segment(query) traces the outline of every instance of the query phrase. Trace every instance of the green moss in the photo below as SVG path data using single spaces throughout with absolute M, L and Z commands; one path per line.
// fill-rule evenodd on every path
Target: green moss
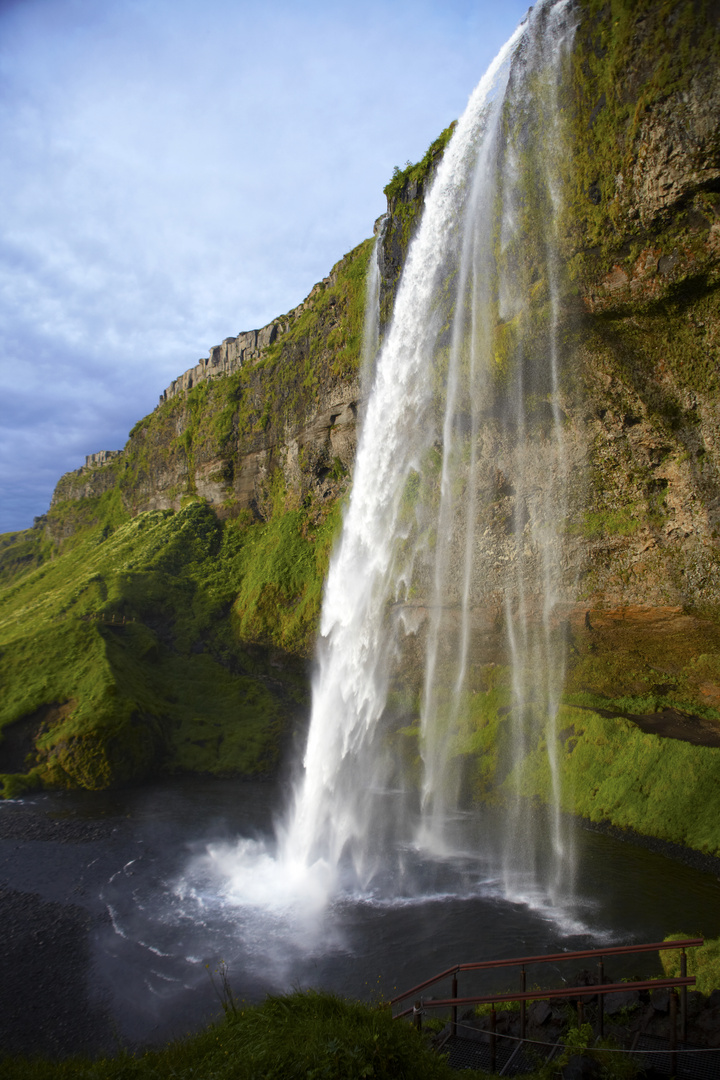
M 327 515 L 316 523 L 310 521 L 306 511 L 292 511 L 275 515 L 266 525 L 259 523 L 248 530 L 241 560 L 242 580 L 234 605 L 236 631 L 243 639 L 273 643 L 291 651 L 308 652 L 318 623 L 324 581 L 332 546 L 340 524 L 340 508 L 336 503 Z
M 241 435 L 270 429 L 277 430 L 292 416 L 295 422 L 309 414 L 315 403 L 318 388 L 333 379 L 355 377 L 360 368 L 367 268 L 374 241 L 367 240 L 343 258 L 333 270 L 328 282 L 318 285 L 300 314 L 292 322 L 287 330 L 266 352 L 257 366 L 257 376 L 262 378 L 262 393 L 244 396 L 238 415 L 238 430 Z
M 164 403 L 134 429 L 125 452 L 125 466 L 119 480 L 125 504 L 134 511 L 141 505 L 144 492 L 164 472 L 174 472 L 182 477 L 181 492 L 194 492 L 194 471 L 208 462 L 220 461 L 215 480 L 227 484 L 229 497 L 234 469 L 244 455 L 257 449 L 259 441 L 284 441 L 286 433 L 304 422 L 315 411 L 318 389 L 336 379 L 353 379 L 359 370 L 362 347 L 366 274 L 373 241 L 368 239 L 342 258 L 325 281 L 316 286 L 298 314 L 279 320 L 280 330 L 275 341 L 264 349 L 258 359 L 231 375 L 203 381 L 186 394 L 180 394 Z
M 26 530 L 0 535 L 0 586 L 36 568 L 52 555 L 53 546 L 40 527 Z
M 675 630 L 670 626 L 645 628 L 631 619 L 626 625 L 616 622 L 608 627 L 595 626 L 589 631 L 575 634 L 572 640 L 565 689 L 567 702 L 611 709 L 634 714 L 643 714 L 666 708 L 674 708 L 716 722 L 720 721 L 720 712 L 704 696 L 707 685 L 712 685 L 720 673 L 720 629 L 714 621 L 691 622 Z
M 687 975 L 696 977 L 695 990 L 707 995 L 720 986 L 720 939 L 706 939 L 704 945 L 686 950 L 686 967 Z M 668 949 L 658 952 L 666 978 L 672 978 L 681 976 L 681 950 Z M 695 933 L 679 933 L 668 935 L 663 941 L 682 940 L 703 935 Z
M 54 1062 L 32 1059 L 0 1058 L 0 1080 L 93 1080 L 102 1076 L 103 1080 L 197 1080 L 201 1077 L 216 1080 L 307 1080 L 320 1077 L 331 1080 L 449 1080 L 455 1075 L 442 1055 L 438 1055 L 412 1025 L 394 1020 L 389 1009 L 342 999 L 327 992 L 297 991 L 289 996 L 268 997 L 262 1005 L 251 1007 L 231 999 L 226 1005 L 226 1018 L 195 1035 L 171 1042 L 167 1047 L 138 1054 L 121 1053 L 115 1058 L 96 1060 L 77 1058 Z M 484 1074 L 470 1070 L 466 1076 L 481 1078 Z
M 21 798 L 42 788 L 42 780 L 38 770 L 34 770 L 27 774 L 0 773 L 0 789 L 4 798 L 12 799 Z
M 99 544 L 110 535 L 119 525 L 128 520 L 129 516 L 124 506 L 119 488 L 115 486 L 109 488 L 97 496 L 73 498 L 71 492 L 67 499 L 61 500 L 56 496 L 55 501 L 45 517 L 45 539 L 51 537 L 59 549 L 68 550 L 77 543 L 82 543 L 91 532 Z
M 709 2 L 639 0 L 585 0 L 572 54 L 572 128 L 566 135 L 574 151 L 563 160 L 566 196 L 565 225 L 574 238 L 581 238 L 582 251 L 576 255 L 570 271 L 584 279 L 609 270 L 608 259 L 627 237 L 640 233 L 641 227 L 627 218 L 626 209 L 632 198 L 632 176 L 639 132 L 649 110 L 686 88 L 688 71 L 710 70 L 717 65 L 720 49 L 716 20 Z
M 637 515 L 634 507 L 624 507 L 614 510 L 586 511 L 582 522 L 569 527 L 568 532 L 581 535 L 588 539 L 604 536 L 629 536 L 634 534 L 642 528 L 642 523 Z
M 403 170 L 396 166 L 391 179 L 383 190 L 389 202 L 395 198 L 410 184 L 414 182 L 418 187 L 424 184 L 431 170 L 435 167 L 438 157 L 442 155 L 455 129 L 457 121 L 453 121 L 432 143 L 421 160 L 415 164 L 408 163 Z
M 495 664 L 478 665 L 473 681 L 479 689 L 466 691 L 457 699 L 451 687 L 439 687 L 436 695 L 438 706 L 433 729 L 433 739 L 444 746 L 450 773 L 458 778 L 462 803 L 495 801 L 495 792 L 512 766 L 512 731 L 505 719 L 510 711 L 511 693 L 509 668 Z M 422 772 L 419 692 L 414 686 L 396 686 L 388 700 L 384 724 L 392 731 L 392 744 L 403 762 L 409 776 L 419 782 Z
M 221 524 L 205 504 L 194 499 L 179 512 L 151 511 L 125 522 L 105 537 L 102 524 L 78 533 L 52 561 L 16 577 L 0 594 L 0 674 L 5 690 L 0 706 L 0 728 L 38 715 L 28 776 L 47 785 L 99 788 L 132 782 L 161 767 L 219 773 L 268 771 L 274 764 L 288 712 L 286 697 L 296 698 L 295 665 L 288 660 L 288 690 L 279 671 L 274 677 L 281 690 L 271 693 L 246 650 L 250 638 L 300 656 L 309 651 L 315 631 L 324 575 L 339 517 L 339 509 L 312 518 L 311 511 L 283 512 L 280 499 L 270 522 L 238 521 Z M 41 716 L 59 702 L 73 702 L 72 708 L 44 723 Z M 5 787 L 14 792 L 23 782 L 17 774 Z
M 561 809 L 596 822 L 607 821 L 621 828 L 631 828 L 642 834 L 670 841 L 713 855 L 720 855 L 720 749 L 696 746 L 683 741 L 644 733 L 630 721 L 620 717 L 608 718 L 569 706 L 561 706 L 556 723 L 566 736 L 558 756 L 561 778 Z M 552 788 L 547 754 L 542 741 L 504 782 L 506 792 L 521 790 L 525 796 L 545 801 Z
M 605 361 L 639 397 L 649 418 L 669 433 L 697 423 L 697 414 L 684 403 L 682 391 L 690 391 L 712 399 L 720 389 L 717 364 L 713 360 L 717 328 L 720 324 L 720 289 L 703 286 L 672 298 L 665 297 L 660 303 L 635 305 L 630 319 L 627 312 L 614 312 L 595 319 L 587 344 L 597 358 Z

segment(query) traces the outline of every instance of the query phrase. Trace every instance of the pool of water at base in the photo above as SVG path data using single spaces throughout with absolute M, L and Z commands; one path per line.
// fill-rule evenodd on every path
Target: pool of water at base
M 0 847 L 0 875 L 18 890 L 39 893 L 43 898 L 84 905 L 93 916 L 92 997 L 110 1011 L 120 1039 L 138 1045 L 185 1034 L 219 1012 L 224 970 L 236 1000 L 250 1002 L 297 987 L 322 987 L 362 1000 L 386 1000 L 455 963 L 657 941 L 676 930 L 710 937 L 720 935 L 720 882 L 713 876 L 651 851 L 578 826 L 575 831 L 576 875 L 572 901 L 554 904 L 529 881 L 519 881 L 509 896 L 501 872 L 501 853 L 489 841 L 501 831 L 490 814 L 460 814 L 454 822 L 452 852 L 430 857 L 408 844 L 393 854 L 393 871 L 363 887 L 339 888 L 319 914 L 285 888 L 283 902 L 250 900 L 237 885 L 238 840 L 257 851 L 272 850 L 273 818 L 286 797 L 275 785 L 258 782 L 187 780 L 134 791 L 85 796 L 64 794 L 35 796 L 22 804 L 40 816 L 117 823 L 103 838 L 80 843 L 29 842 Z M 661 970 L 657 952 L 607 960 L 606 971 L 615 978 L 659 975 Z M 462 975 L 460 992 L 466 994 L 514 989 L 518 974 L 502 970 L 476 977 Z M 529 976 L 529 985 L 557 985 L 572 978 L 582 964 L 534 967 Z M 250 884 L 261 872 L 254 863 L 249 869 Z

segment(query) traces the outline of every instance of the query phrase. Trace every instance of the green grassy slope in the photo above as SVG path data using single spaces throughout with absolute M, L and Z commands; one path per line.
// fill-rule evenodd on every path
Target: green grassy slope
M 74 1058 L 58 1062 L 36 1060 L 0 1059 L 0 1080 L 110 1080 L 256 1080 L 402 1080 L 448 1080 L 455 1075 L 442 1057 L 434 1053 L 410 1024 L 393 1020 L 389 1010 L 340 999 L 328 993 L 300 992 L 284 997 L 271 997 L 259 1008 L 228 1007 L 224 1020 L 199 1034 L 136 1057 L 126 1055 L 95 1061 Z M 469 1070 L 467 1077 L 480 1077 L 486 1074 Z
M 260 774 L 273 768 L 288 715 L 305 694 L 304 660 L 311 646 L 332 539 L 339 519 L 338 509 L 314 518 L 307 510 L 285 511 L 281 503 L 268 521 L 256 521 L 248 515 L 223 523 L 199 500 L 178 511 L 148 511 L 113 525 L 96 505 L 91 512 L 97 523 L 78 530 L 56 555 L 17 573 L 0 593 L 0 728 L 6 737 L 0 745 L 0 767 L 6 796 L 37 785 L 99 788 L 137 781 L 158 767 L 220 773 Z M 14 561 L 12 543 L 4 549 L 5 561 Z

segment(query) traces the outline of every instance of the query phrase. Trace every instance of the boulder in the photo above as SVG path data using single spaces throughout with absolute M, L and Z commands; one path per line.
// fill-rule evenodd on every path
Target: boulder
M 604 1012 L 608 1015 L 614 1015 L 624 1010 L 636 1009 L 639 1004 L 640 998 L 638 991 L 622 991 L 605 995 L 604 1006 Z
M 552 1010 L 547 1000 L 542 1000 L 533 1004 L 529 1010 L 529 1018 L 532 1023 L 540 1026 L 546 1023 L 552 1014 Z

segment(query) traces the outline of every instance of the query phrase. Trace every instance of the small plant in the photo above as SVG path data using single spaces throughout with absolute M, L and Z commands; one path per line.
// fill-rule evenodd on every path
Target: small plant
M 237 1016 L 239 1012 L 238 1004 L 229 981 L 229 969 L 227 964 L 224 960 L 220 960 L 218 966 L 214 971 L 210 971 L 210 966 L 206 965 L 213 988 L 220 1002 L 222 1009 L 226 1016 Z
M 335 481 L 339 481 L 347 475 L 347 470 L 340 459 L 340 458 L 334 456 L 333 462 L 328 474 L 331 479 Z

